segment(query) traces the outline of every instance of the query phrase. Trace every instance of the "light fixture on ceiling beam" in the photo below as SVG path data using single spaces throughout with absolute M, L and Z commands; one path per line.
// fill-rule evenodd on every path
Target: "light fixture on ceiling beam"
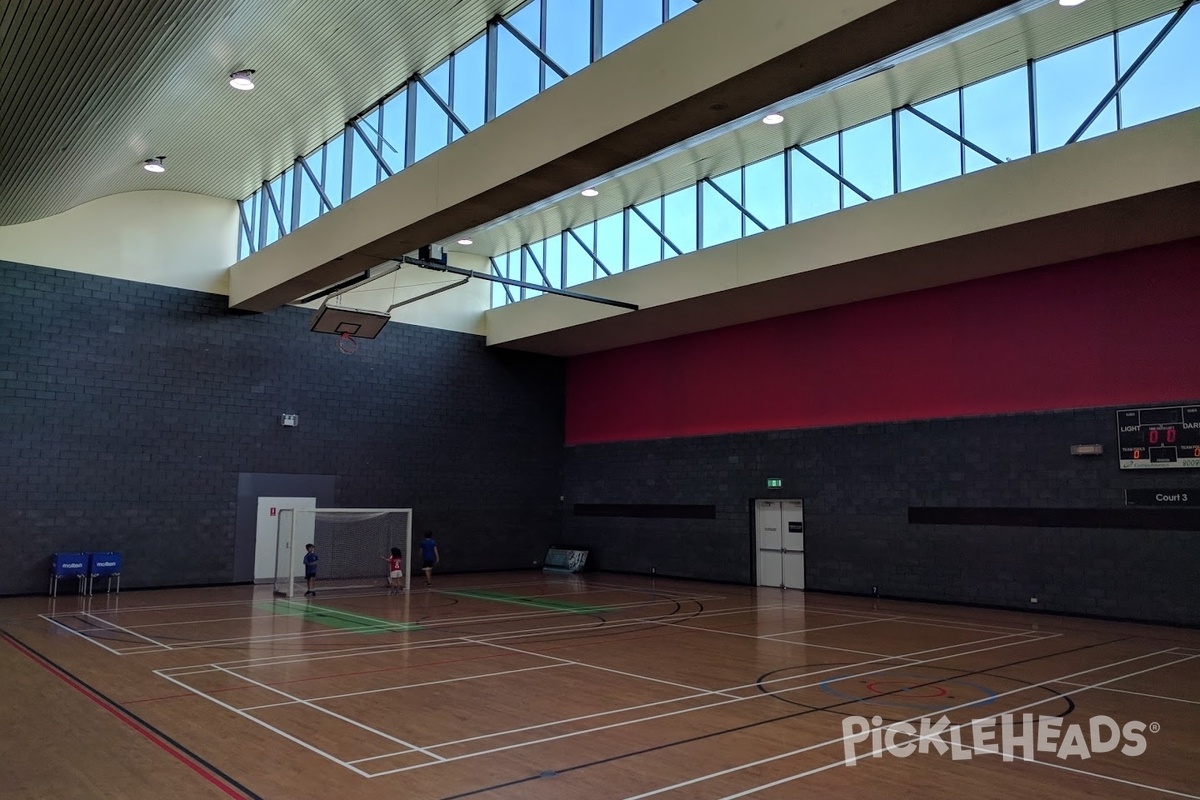
M 762 122 L 767 125 L 777 125 L 784 122 L 784 117 L 780 114 L 774 112 L 763 117 Z
M 1086 0 L 1058 0 L 1060 6 L 1071 7 L 1077 6 L 1083 4 Z
M 458 245 L 468 246 L 474 244 L 473 240 L 469 238 L 461 238 L 457 240 Z
M 165 167 L 163 163 L 166 157 L 160 156 L 148 159 L 143 162 L 143 167 L 146 171 L 157 174 L 165 172 Z
M 242 70 L 232 73 L 229 77 L 229 85 L 234 88 L 243 91 L 248 91 L 255 88 L 255 84 L 253 80 L 254 70 Z
M 581 195 L 585 197 L 595 197 L 599 195 L 599 191 L 594 188 L 587 188 L 581 191 Z

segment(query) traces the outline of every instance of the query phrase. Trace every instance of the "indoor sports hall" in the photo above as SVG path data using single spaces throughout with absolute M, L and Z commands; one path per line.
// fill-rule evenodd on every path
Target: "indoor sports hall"
M 0 795 L 6 798 L 340 798 L 663 800 L 903 797 L 1200 798 L 1200 308 L 1200 3 L 1190 0 L 272 0 L 11 0 L 0 7 L 0 658 Z

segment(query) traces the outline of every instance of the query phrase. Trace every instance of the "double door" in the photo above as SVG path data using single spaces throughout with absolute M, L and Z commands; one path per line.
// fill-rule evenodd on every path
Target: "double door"
M 803 501 L 798 499 L 791 500 L 759 499 L 754 501 L 754 513 L 756 540 L 758 585 L 798 589 L 804 589 L 804 526 Z

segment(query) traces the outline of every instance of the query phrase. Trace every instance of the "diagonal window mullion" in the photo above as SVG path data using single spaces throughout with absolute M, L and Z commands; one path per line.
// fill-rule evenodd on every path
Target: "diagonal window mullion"
M 395 174 L 394 173 L 381 154 L 379 150 L 358 124 L 359 120 L 351 120 L 350 125 L 361 139 L 384 172 L 390 177 Z
M 430 97 L 449 118 L 454 125 L 465 135 L 472 131 L 452 109 L 449 105 L 420 74 L 415 74 L 414 79 L 426 92 Z
M 266 192 L 270 206 L 273 212 L 279 227 L 279 237 L 281 238 L 287 235 L 288 232 L 283 219 L 281 209 L 275 197 L 274 192 L 269 183 L 264 181 L 263 188 Z
M 502 16 L 497 16 L 495 20 L 499 26 L 503 27 L 536 56 L 547 66 L 556 72 L 563 79 L 569 77 L 569 73 L 559 65 L 544 51 Z
M 1132 78 L 1186 14 L 1196 0 L 1185 0 L 1168 22 L 1148 44 L 1142 52 L 1119 78 L 1079 127 L 1067 140 L 1067 145 L 1076 143 Z
M 678 255 L 683 255 L 682 250 L 656 225 L 636 206 L 630 206 L 630 209 L 665 243 Z
M 257 249 L 247 216 L 245 215 L 244 201 L 239 201 L 239 213 L 241 226 L 246 238 L 247 244 L 250 254 L 256 253 Z
M 305 158 L 297 158 L 296 163 L 300 165 L 316 190 L 326 210 L 332 210 L 333 206 L 320 182 L 317 179 L 307 162 Z
M 832 169 L 822 161 L 811 154 L 802 145 L 793 145 L 791 149 L 797 151 L 844 186 L 857 194 L 865 200 L 869 202 L 874 199 L 849 181 L 836 170 Z
M 599 266 L 606 276 L 611 276 L 612 273 L 599 258 L 592 249 L 588 247 L 573 229 L 567 228 L 566 230 L 592 260 L 595 264 Z
M 714 189 L 725 199 L 730 203 L 746 218 L 750 219 L 764 232 L 770 229 L 740 202 L 734 198 L 726 191 L 708 177 L 700 179 L 705 183 Z
M 547 274 L 542 265 L 527 244 L 522 244 L 521 248 L 534 265 L 547 287 L 552 287 L 553 285 L 549 279 Z
M 902 108 L 958 142 L 997 165 L 1005 162 L 974 143 L 968 139 L 910 105 L 906 103 Z
M 494 257 L 489 257 L 493 273 L 498 277 L 506 277 L 500 269 Z M 500 283 L 510 303 L 516 302 L 510 287 L 507 283 Z

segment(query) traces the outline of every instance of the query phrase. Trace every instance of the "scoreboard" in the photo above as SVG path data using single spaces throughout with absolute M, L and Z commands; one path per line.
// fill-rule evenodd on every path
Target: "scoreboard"
M 1200 405 L 1123 409 L 1117 412 L 1120 469 L 1164 468 L 1200 468 Z

